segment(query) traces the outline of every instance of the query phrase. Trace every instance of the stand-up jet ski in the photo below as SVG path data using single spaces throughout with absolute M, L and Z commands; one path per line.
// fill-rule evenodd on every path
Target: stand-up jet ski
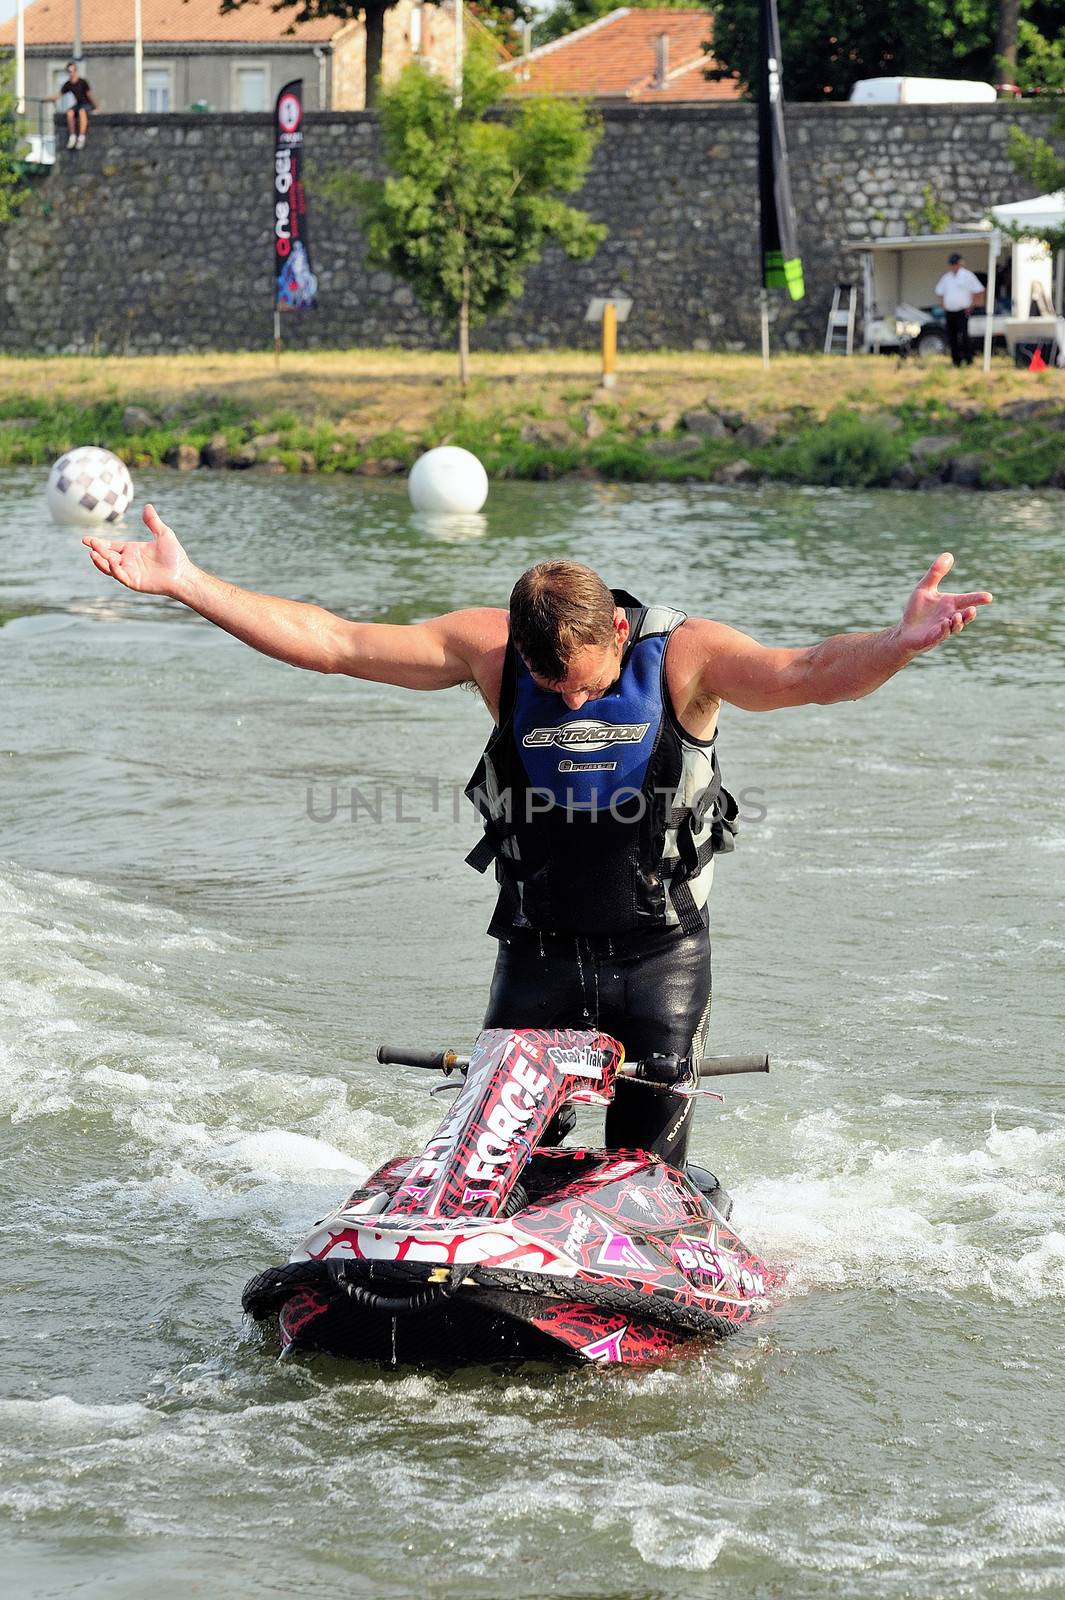
M 745 1246 L 728 1225 L 732 1202 L 713 1176 L 694 1167 L 681 1171 L 640 1150 L 583 1149 L 547 1144 L 572 1104 L 608 1105 L 619 1074 L 655 1088 L 698 1094 L 691 1062 L 669 1055 L 628 1064 L 617 1040 L 598 1032 L 493 1029 L 481 1032 L 470 1056 L 380 1046 L 379 1062 L 440 1070 L 458 1093 L 441 1125 L 419 1155 L 395 1157 L 377 1170 L 306 1238 L 287 1264 L 260 1273 L 244 1289 L 243 1308 L 256 1320 L 278 1322 L 283 1353 L 314 1351 L 385 1362 L 442 1365 L 545 1358 L 608 1363 L 654 1362 L 731 1331 L 765 1308 L 778 1275 Z M 697 1064 L 699 1077 L 768 1070 L 768 1057 L 710 1058 Z

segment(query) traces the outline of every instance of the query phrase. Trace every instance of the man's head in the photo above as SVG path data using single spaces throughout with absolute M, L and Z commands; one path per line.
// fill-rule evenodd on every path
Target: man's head
M 961 255 L 955 252 L 948 257 L 948 264 L 953 271 L 957 272 L 963 264 L 963 259 Z
M 70 79 L 76 80 L 78 76 L 78 67 L 76 62 L 71 61 L 67 63 L 66 69 Z
M 542 561 L 521 576 L 513 590 L 509 606 L 512 641 L 538 685 L 560 695 L 569 709 L 575 709 L 606 692 L 619 679 L 622 650 L 629 631 L 627 618 L 602 580 L 589 568 L 573 561 Z

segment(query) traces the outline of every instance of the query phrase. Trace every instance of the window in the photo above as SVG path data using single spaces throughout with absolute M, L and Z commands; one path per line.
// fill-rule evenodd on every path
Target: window
M 68 72 L 65 63 L 53 61 L 48 64 L 48 73 L 50 81 L 49 93 L 57 94 L 67 80 Z M 73 96 L 69 94 L 60 99 L 57 103 L 57 110 L 63 112 L 74 106 L 75 102 Z
M 267 69 L 263 66 L 239 66 L 236 70 L 236 104 L 235 109 L 241 112 L 261 112 L 267 110 Z
M 147 113 L 169 113 L 171 109 L 171 82 L 170 69 L 165 67 L 145 68 L 143 75 L 144 108 Z

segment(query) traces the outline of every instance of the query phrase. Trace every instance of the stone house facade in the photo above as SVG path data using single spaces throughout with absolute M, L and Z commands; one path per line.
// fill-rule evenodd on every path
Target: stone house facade
M 269 0 L 255 0 L 223 16 L 217 0 L 142 0 L 143 111 L 154 116 L 190 111 L 259 112 L 271 110 L 282 85 L 302 77 L 307 110 L 362 110 L 365 105 L 366 32 L 364 22 L 333 17 L 294 23 L 294 10 L 274 13 Z M 132 0 L 84 0 L 81 9 L 81 70 L 102 110 L 115 114 L 135 111 L 133 12 Z M 382 77 L 387 84 L 411 59 L 422 58 L 443 74 L 451 73 L 454 44 L 454 0 L 431 5 L 420 0 L 399 0 L 385 13 Z M 74 0 L 34 0 L 25 9 L 27 114 L 32 122 L 40 102 L 62 84 L 74 47 Z M 0 28 L 0 51 L 14 49 L 16 24 L 12 18 Z

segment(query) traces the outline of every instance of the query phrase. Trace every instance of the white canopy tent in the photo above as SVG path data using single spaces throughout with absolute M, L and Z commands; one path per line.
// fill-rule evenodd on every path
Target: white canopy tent
M 1026 200 L 992 207 L 989 216 L 995 228 L 1029 230 L 1038 233 L 1053 229 L 1065 229 L 1065 189 L 1054 193 L 1049 193 Z M 1059 318 L 1065 317 L 1065 250 L 1057 250 L 1054 278 L 1054 306 Z

